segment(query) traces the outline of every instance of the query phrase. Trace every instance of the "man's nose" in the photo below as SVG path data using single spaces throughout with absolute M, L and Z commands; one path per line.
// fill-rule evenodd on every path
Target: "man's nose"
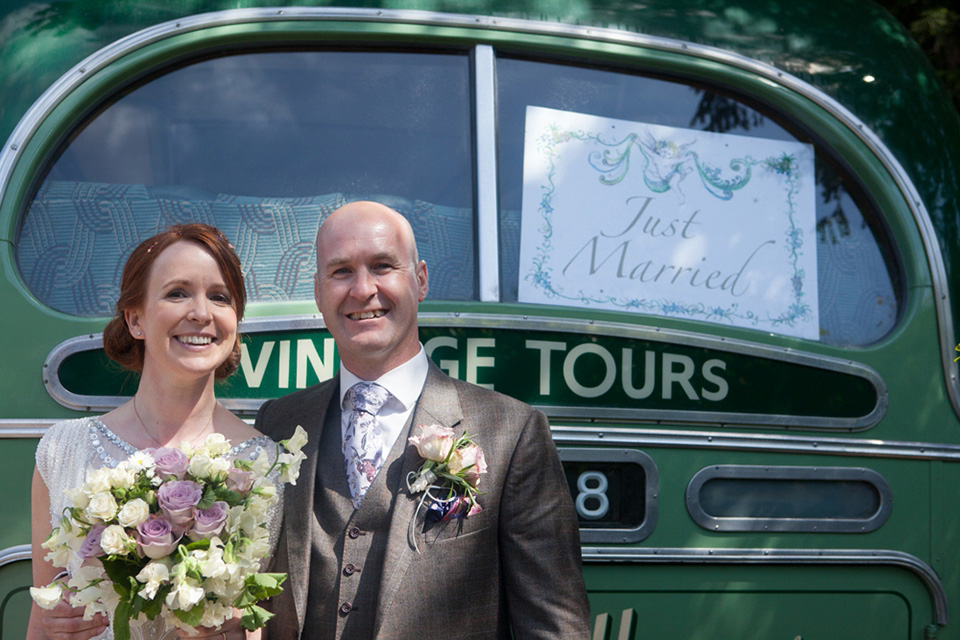
M 375 276 L 365 269 L 361 269 L 356 272 L 351 290 L 351 294 L 357 299 L 366 300 L 376 293 L 377 288 Z

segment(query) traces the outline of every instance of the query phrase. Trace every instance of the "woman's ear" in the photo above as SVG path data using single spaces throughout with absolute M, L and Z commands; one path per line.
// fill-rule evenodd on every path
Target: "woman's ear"
M 124 312 L 124 316 L 128 330 L 133 338 L 140 340 L 144 339 L 143 330 L 140 322 L 141 316 L 138 310 L 131 310 L 129 309 Z

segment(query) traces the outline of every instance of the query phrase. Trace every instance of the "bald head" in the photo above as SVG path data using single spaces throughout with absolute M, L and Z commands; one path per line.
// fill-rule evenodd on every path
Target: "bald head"
M 380 203 L 361 201 L 348 204 L 334 211 L 321 225 L 317 238 L 317 273 L 315 290 L 316 300 L 327 328 L 335 339 L 343 366 L 364 380 L 374 380 L 417 355 L 420 349 L 417 316 L 418 306 L 428 292 L 427 267 L 418 257 L 414 235 L 411 226 L 401 214 Z
M 355 225 L 370 228 L 390 229 L 406 249 L 414 266 L 419 260 L 413 229 L 406 218 L 395 210 L 381 203 L 370 201 L 357 201 L 346 204 L 332 212 L 321 225 L 317 236 L 318 268 L 324 258 L 327 246 L 332 243 L 324 240 L 337 235 L 338 231 Z

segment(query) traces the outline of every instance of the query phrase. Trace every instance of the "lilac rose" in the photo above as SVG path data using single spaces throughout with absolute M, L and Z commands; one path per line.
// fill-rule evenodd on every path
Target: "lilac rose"
M 137 540 L 140 551 L 146 556 L 152 559 L 157 559 L 167 556 L 176 548 L 179 541 L 179 536 L 175 536 L 170 522 L 161 517 L 154 517 L 142 523 L 137 526 Z
M 179 449 L 175 448 L 162 447 L 154 450 L 152 454 L 154 458 L 156 468 L 162 477 L 171 477 L 182 478 L 188 468 L 189 460 L 186 454 Z
M 105 555 L 100 543 L 102 535 L 107 525 L 98 524 L 91 527 L 78 552 L 80 556 L 85 560 Z
M 170 481 L 160 486 L 157 492 L 157 497 L 161 510 L 171 523 L 182 530 L 190 527 L 194 517 L 194 508 L 201 500 L 204 491 L 200 484 L 190 481 Z
M 229 506 L 226 502 L 220 501 L 216 501 L 209 509 L 196 509 L 194 527 L 187 535 L 193 540 L 197 540 L 205 538 L 209 538 L 220 533 L 224 526 L 228 513 Z

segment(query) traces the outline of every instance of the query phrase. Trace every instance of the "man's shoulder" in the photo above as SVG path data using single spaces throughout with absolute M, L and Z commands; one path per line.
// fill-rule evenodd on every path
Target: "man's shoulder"
M 455 389 L 466 409 L 468 405 L 489 410 L 506 411 L 517 414 L 528 415 L 536 410 L 526 403 L 502 392 L 477 385 L 473 383 L 450 377 L 438 369 L 436 373 L 440 374 L 436 379 L 439 384 L 443 384 Z
M 268 400 L 259 409 L 256 420 L 256 428 L 262 432 L 271 435 L 276 423 L 281 422 L 285 423 L 302 415 L 315 414 L 319 411 L 325 410 L 328 400 L 323 400 L 336 393 L 337 377 L 298 391 L 292 392 L 284 396 Z

